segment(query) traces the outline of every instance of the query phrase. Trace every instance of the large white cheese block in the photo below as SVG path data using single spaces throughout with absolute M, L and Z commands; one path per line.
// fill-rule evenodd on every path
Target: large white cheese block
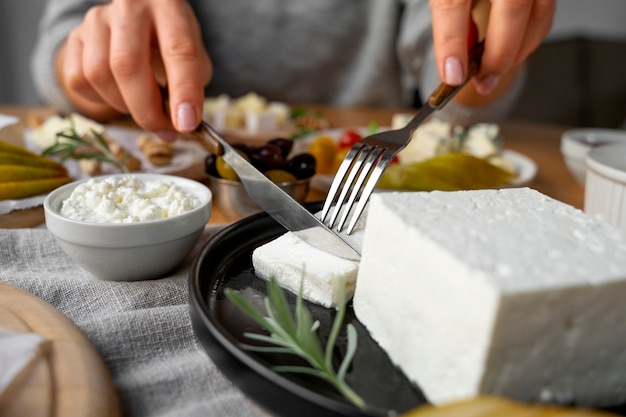
M 506 189 L 460 192 L 402 193 L 372 194 L 364 235 L 362 256 L 353 303 L 356 315 L 394 362 L 420 387 L 431 402 L 440 403 L 488 393 L 504 395 L 525 401 L 546 401 L 598 406 L 626 402 L 626 234 L 600 220 L 530 189 Z

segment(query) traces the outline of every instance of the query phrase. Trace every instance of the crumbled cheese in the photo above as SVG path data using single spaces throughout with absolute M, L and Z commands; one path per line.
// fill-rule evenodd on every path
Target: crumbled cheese
M 623 403 L 626 399 L 626 303 L 626 234 L 596 218 L 530 189 L 503 189 L 474 191 L 418 193 L 379 193 L 371 196 L 353 305 L 358 319 L 366 326 L 372 336 L 412 381 L 416 382 L 431 402 L 442 403 L 487 393 L 507 396 L 525 401 L 549 400 L 593 406 Z
M 68 198 L 64 200 L 61 210 L 62 215 L 71 219 L 89 222 L 102 223 L 132 223 L 167 218 L 177 216 L 194 209 L 199 205 L 199 199 L 175 184 L 162 181 L 144 181 L 132 175 L 126 176 L 114 176 L 90 179 L 77 186 Z

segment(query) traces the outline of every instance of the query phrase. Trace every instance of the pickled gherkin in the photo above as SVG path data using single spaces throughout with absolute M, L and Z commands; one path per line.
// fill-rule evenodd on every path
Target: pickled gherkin
M 431 191 L 435 190 L 450 191 L 496 188 L 508 185 L 517 178 L 515 174 L 492 164 L 488 160 L 476 157 L 463 153 L 454 152 L 440 155 L 421 162 L 406 164 L 392 164 L 386 169 L 378 183 L 378 188 L 397 190 L 416 191 Z

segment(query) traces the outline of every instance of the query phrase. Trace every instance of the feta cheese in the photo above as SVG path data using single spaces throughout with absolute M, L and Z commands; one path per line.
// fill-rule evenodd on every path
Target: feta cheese
M 114 176 L 90 179 L 78 185 L 67 199 L 62 202 L 61 214 L 65 217 L 76 220 L 99 223 L 132 223 L 167 218 L 177 216 L 194 209 L 199 205 L 199 198 L 187 192 L 175 184 L 162 181 L 144 181 L 131 175 L 126 176 Z
M 480 123 L 469 128 L 462 141 L 462 151 L 471 155 L 481 158 L 488 158 L 499 154 L 500 150 L 499 146 L 501 141 L 500 134 L 500 130 L 498 124 Z
M 414 131 L 410 141 L 404 149 L 397 154 L 399 162 L 403 164 L 408 164 L 420 162 L 445 153 L 451 152 L 455 143 L 452 134 L 453 125 L 436 119 L 430 119 L 428 122 L 423 124 Z
M 68 131 L 72 127 L 78 135 L 82 137 L 93 137 L 93 132 L 100 134 L 104 134 L 105 130 L 104 126 L 77 113 L 73 113 L 65 117 L 54 115 L 48 117 L 43 124 L 33 131 L 29 138 L 35 145 L 43 149 L 53 145 L 57 138 L 56 136 L 58 132 Z M 59 138 L 61 142 L 65 140 L 63 137 Z
M 353 295 L 359 263 L 342 258 L 314 247 L 302 240 L 292 233 L 288 232 L 276 239 L 255 249 L 252 255 L 252 262 L 256 274 L 260 277 L 269 280 L 272 276 L 284 288 L 296 294 L 299 293 L 301 282 L 303 286 L 302 298 L 327 307 L 339 307 L 339 290 L 343 287 L 345 291 L 345 300 L 350 300 Z M 367 211 L 367 207 L 358 221 L 352 234 L 340 233 L 341 237 L 360 253 Z
M 346 299 L 350 299 L 353 295 L 358 266 L 358 262 L 350 261 L 336 256 L 314 247 L 303 241 L 292 233 L 288 232 L 276 239 L 255 249 L 252 256 L 252 261 L 255 273 L 265 279 L 275 278 L 282 287 L 298 295 L 302 282 L 302 294 L 303 298 L 327 307 L 337 307 L 339 303 L 339 291 L 342 285 L 345 291 Z
M 626 234 L 600 220 L 530 189 L 504 189 L 475 191 L 416 193 L 380 193 L 371 196 L 363 243 L 362 256 L 353 303 L 356 315 L 373 337 L 410 379 L 420 387 L 430 401 L 436 404 L 475 396 L 482 393 L 498 394 L 524 401 L 550 401 L 595 406 L 623 403 L 626 399 L 626 303 Z

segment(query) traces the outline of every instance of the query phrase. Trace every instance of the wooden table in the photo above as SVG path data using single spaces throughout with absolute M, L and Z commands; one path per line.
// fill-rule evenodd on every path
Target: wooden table
M 537 176 L 528 186 L 556 199 L 582 209 L 584 197 L 584 190 L 573 178 L 567 169 L 560 153 L 560 136 L 567 126 L 560 126 L 513 121 L 506 121 L 501 124 L 505 147 L 525 155 L 535 161 L 538 166 Z M 392 115 L 403 110 L 397 109 L 346 108 L 304 105 L 308 109 L 321 111 L 333 127 L 351 127 L 366 126 L 374 122 L 381 126 L 390 126 Z M 9 228 L 32 227 L 43 223 L 43 208 L 38 208 L 14 212 L 0 217 L 0 228 Z M 34 113 L 45 113 L 46 109 L 28 107 L 0 106 L 0 113 L 14 115 L 25 119 Z M 214 208 L 211 223 L 222 223 L 226 221 L 220 210 Z M 311 190 L 307 198 L 308 201 L 323 200 L 325 196 L 319 191 Z

